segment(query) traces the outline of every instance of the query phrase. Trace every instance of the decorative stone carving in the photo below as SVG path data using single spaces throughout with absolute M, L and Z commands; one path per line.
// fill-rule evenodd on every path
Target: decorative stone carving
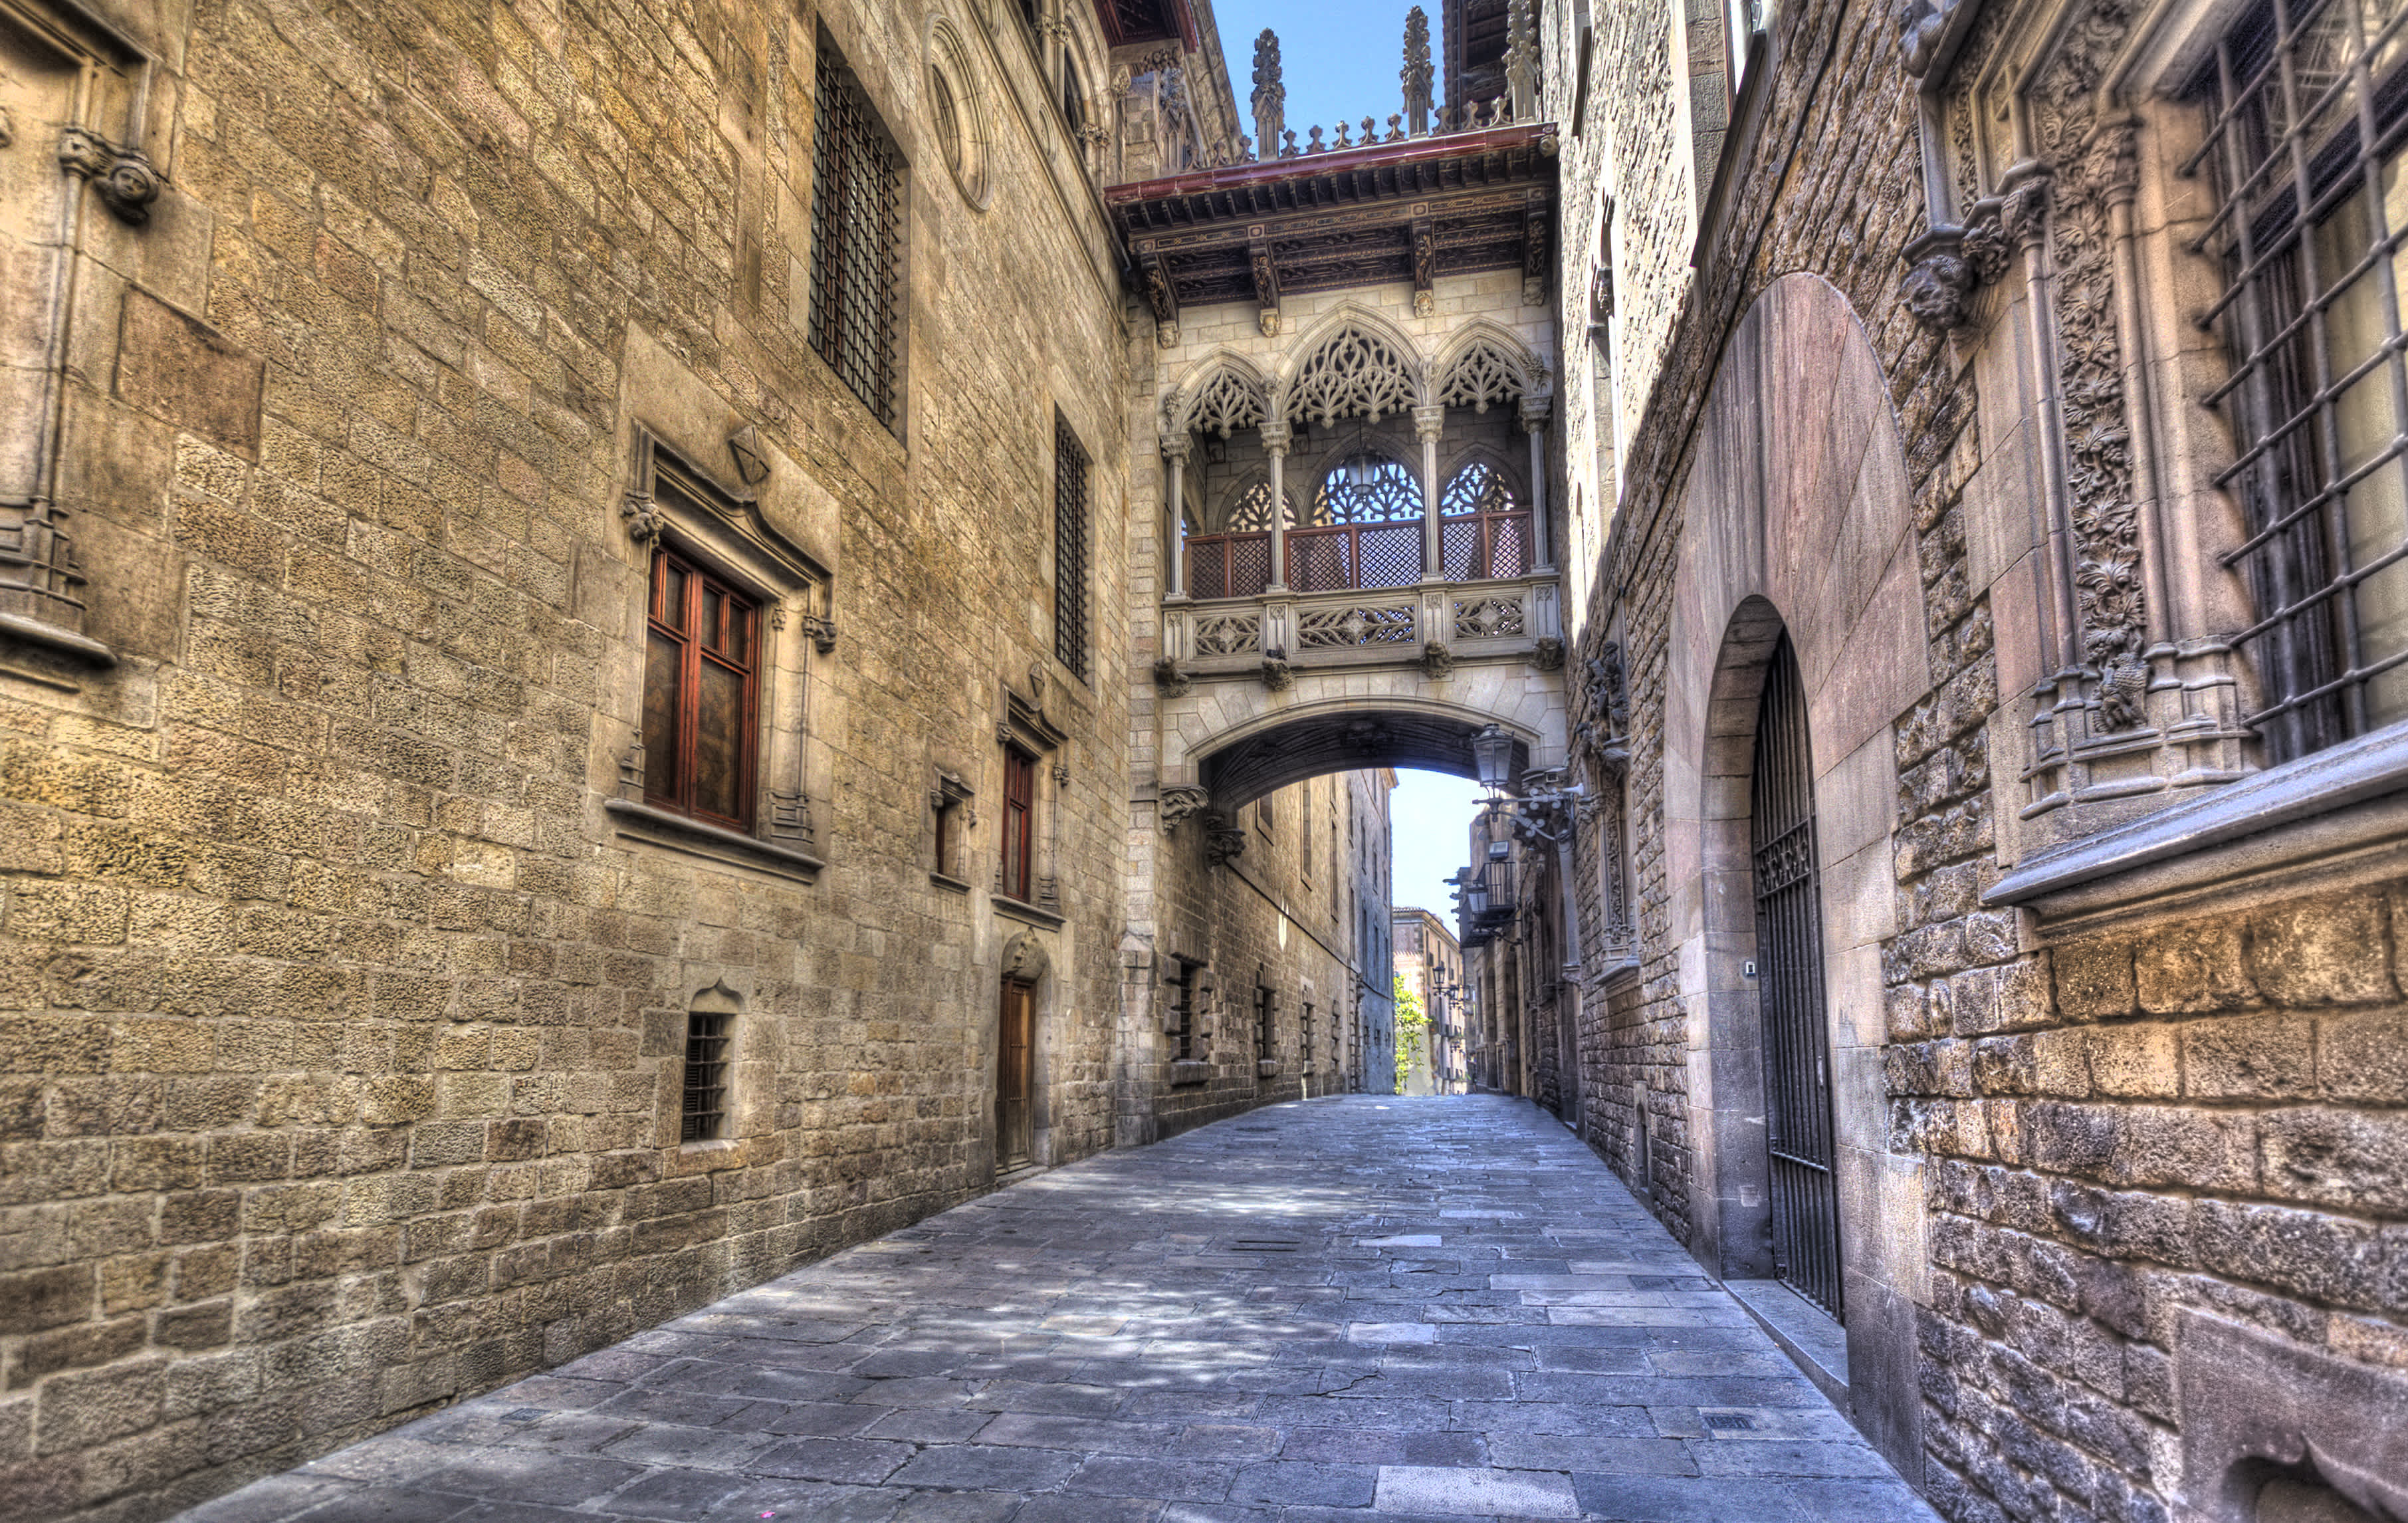
M 1152 669 L 1153 680 L 1159 693 L 1165 697 L 1175 698 L 1185 697 L 1192 687 L 1192 678 L 1171 658 L 1166 657 L 1156 661 Z
M 620 510 L 630 539 L 638 545 L 649 546 L 656 542 L 666 529 L 667 520 L 658 511 L 653 498 L 646 492 L 629 492 L 622 500 Z
M 814 842 L 815 832 L 808 799 L 800 792 L 773 788 L 769 790 L 770 800 L 768 835 L 774 840 L 809 845 Z
M 1550 672 L 1560 670 L 1565 663 L 1565 645 L 1561 639 L 1554 637 L 1541 637 L 1537 640 L 1526 658 L 1530 665 L 1540 671 Z
M 1434 287 L 1436 254 L 1434 223 L 1427 218 L 1417 218 L 1412 223 L 1410 233 L 1414 295 L 1414 312 L 1417 317 L 1431 317 L 1436 311 Z
M 138 150 L 118 149 L 95 134 L 72 124 L 63 129 L 58 160 L 66 174 L 90 180 L 95 193 L 115 215 L 131 224 L 144 223 L 164 187 L 164 179 Z
M 632 734 L 629 745 L 622 752 L 617 768 L 618 793 L 623 799 L 633 802 L 641 802 L 644 796 L 646 773 L 646 757 L 640 729 Z
M 1255 140 L 1267 144 L 1276 143 L 1284 126 L 1283 107 L 1285 97 L 1279 40 L 1272 29 L 1266 27 L 1258 36 L 1255 42 L 1251 101 Z
M 0 148 L 6 148 L 13 145 L 15 135 L 15 124 L 13 112 L 5 105 L 0 105 Z
M 1963 325 L 1970 318 L 1974 281 L 1969 263 L 1956 252 L 1956 235 L 1951 230 L 1929 233 L 1908 246 L 1905 255 L 1911 266 L 1900 280 L 1899 295 L 1912 316 L 1925 329 L 1941 334 Z
M 1452 676 L 1455 664 L 1455 659 L 1450 648 L 1441 641 L 1431 639 L 1424 643 L 1421 660 L 1421 667 L 1425 679 L 1431 681 L 1444 681 Z
M 1000 978 L 1005 981 L 1037 984 L 1050 971 L 1050 956 L 1036 927 L 1025 927 L 1005 944 L 1000 960 Z
M 1534 120 L 1538 110 L 1537 95 L 1539 54 L 1529 0 L 1507 0 L 1508 21 L 1508 39 L 1503 60 L 1512 119 L 1519 121 Z
M 1243 827 L 1215 810 L 1203 814 L 1207 833 L 1206 853 L 1208 863 L 1213 866 L 1223 866 L 1244 854 L 1247 843 Z
M 1071 773 L 1066 760 L 1057 757 L 1052 769 L 1054 780 L 1057 789 L 1067 789 L 1069 785 Z
M 1551 260 L 1548 212 L 1544 203 L 1533 201 L 1526 214 L 1522 300 L 1525 306 L 1541 306 L 1545 300 Z
M 838 625 L 832 617 L 806 612 L 800 616 L 800 625 L 803 631 L 811 638 L 818 654 L 824 655 L 831 654 L 838 640 Z
M 1628 697 L 1623 654 L 1618 641 L 1602 641 L 1597 654 L 1586 661 L 1584 692 L 1585 715 L 1577 732 L 1592 748 L 1601 767 L 1616 780 L 1626 774 L 1628 767 Z
M 1268 653 L 1260 667 L 1261 679 L 1267 689 L 1274 693 L 1287 691 L 1294 687 L 1296 680 L 1292 664 L 1280 654 Z
M 1417 5 L 1408 12 L 1404 43 L 1404 64 L 1400 72 L 1408 130 L 1415 138 L 1426 135 L 1429 129 L 1434 75 L 1428 20 L 1423 8 Z
M 1211 801 L 1209 793 L 1202 787 L 1184 784 L 1174 784 L 1161 789 L 1158 803 L 1158 812 L 1161 827 L 1167 832 L 1187 819 L 1206 811 Z
M 726 442 L 739 477 L 747 486 L 757 486 L 767 480 L 770 472 L 770 465 L 766 449 L 761 442 L 757 426 L 749 424 L 729 437 Z
M 1950 16 L 1960 0 L 1902 0 L 1896 12 L 1902 64 L 1906 74 L 1920 80 L 1927 75 L 1948 26 Z

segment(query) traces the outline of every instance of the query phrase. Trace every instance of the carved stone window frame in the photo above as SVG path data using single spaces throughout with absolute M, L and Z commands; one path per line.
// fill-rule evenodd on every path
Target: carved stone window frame
M 38 318 L 44 331 L 31 461 L 33 473 L 21 497 L 0 481 L 0 635 L 93 668 L 114 666 L 117 654 L 83 631 L 85 576 L 59 499 L 77 327 L 91 321 L 89 296 L 79 297 L 76 267 L 86 256 L 84 188 L 122 223 L 143 224 L 165 184 L 144 150 L 155 62 L 150 52 L 78 0 L 0 0 L 0 22 L 78 74 L 69 117 L 55 144 L 16 143 L 12 152 L 53 152 L 60 174 L 72 182 L 61 200 L 47 308 Z M 0 150 L 19 134 L 0 119 Z
M 630 487 L 619 510 L 628 534 L 648 563 L 654 547 L 665 543 L 757 599 L 761 609 L 754 827 L 749 834 L 687 817 L 646 802 L 640 702 L 629 706 L 636 718 L 620 764 L 617 795 L 603 806 L 622 838 L 810 884 L 822 868 L 810 797 L 809 691 L 813 659 L 830 654 L 836 641 L 829 571 L 766 520 L 752 493 L 728 487 L 639 424 L 635 428 Z M 625 661 L 630 692 L 641 694 L 647 647 L 642 636 L 649 575 L 638 582 Z M 738 476 L 763 457 L 746 449 L 747 429 L 728 441 Z

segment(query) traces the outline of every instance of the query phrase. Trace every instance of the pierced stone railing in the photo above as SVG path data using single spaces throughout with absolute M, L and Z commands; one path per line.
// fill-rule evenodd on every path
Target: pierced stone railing
M 1164 657 L 1186 676 L 1253 675 L 1268 662 L 1282 662 L 1291 668 L 1405 662 L 1421 664 L 1435 675 L 1454 659 L 1540 654 L 1544 641 L 1561 642 L 1558 581 L 1552 571 L 1513 578 L 1315 593 L 1283 593 L 1205 601 L 1171 599 L 1163 606 Z

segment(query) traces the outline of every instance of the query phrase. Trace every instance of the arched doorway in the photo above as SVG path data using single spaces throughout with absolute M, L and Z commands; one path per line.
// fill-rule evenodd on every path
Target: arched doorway
M 1758 703 L 1752 766 L 1750 836 L 1763 1070 L 1770 1228 L 1775 1276 L 1838 1319 L 1842 1314 L 1839 1219 L 1812 756 L 1806 700 L 1795 649 L 1785 631 L 1777 640 Z

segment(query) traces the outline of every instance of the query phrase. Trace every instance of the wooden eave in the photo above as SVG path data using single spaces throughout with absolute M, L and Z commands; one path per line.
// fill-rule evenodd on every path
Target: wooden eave
M 1216 168 L 1110 188 L 1104 195 L 1129 260 L 1124 274 L 1133 289 L 1142 289 L 1144 263 L 1158 263 L 1182 306 L 1244 299 L 1254 291 L 1249 246 L 1267 243 L 1276 264 L 1280 290 L 1301 293 L 1412 278 L 1408 234 L 1417 219 L 1434 227 L 1438 274 L 1471 273 L 1522 266 L 1532 216 L 1545 218 L 1555 195 L 1555 135 L 1553 124 L 1526 124 Z

